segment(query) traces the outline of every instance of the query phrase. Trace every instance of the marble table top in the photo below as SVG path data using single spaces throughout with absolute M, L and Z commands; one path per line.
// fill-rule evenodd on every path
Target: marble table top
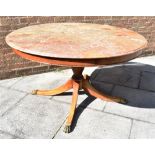
M 14 31 L 7 35 L 6 40 L 7 44 L 13 48 L 26 53 L 31 54 L 47 57 L 59 58 L 80 59 L 90 59 L 107 58 L 120 56 L 130 54 L 140 50 L 147 46 L 147 40 L 141 35 L 133 31 L 129 30 L 125 28 L 121 28 L 113 26 L 96 24 L 80 23 L 50 23 L 48 24 L 43 24 L 30 26 L 19 29 Z

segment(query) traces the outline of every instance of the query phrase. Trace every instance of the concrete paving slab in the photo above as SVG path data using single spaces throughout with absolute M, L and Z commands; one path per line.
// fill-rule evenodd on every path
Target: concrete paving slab
M 117 84 L 124 86 L 132 88 L 138 88 L 139 84 L 140 75 L 134 74 L 133 74 L 130 72 L 128 72 L 124 71 L 124 75 L 119 78 L 119 83 Z
M 155 93 L 155 73 L 148 72 L 144 71 L 146 72 L 142 72 L 142 75 L 140 85 L 140 89 L 142 89 L 150 91 L 154 91 Z
M 105 82 L 114 83 L 114 84 L 118 83 L 120 75 L 121 77 L 123 73 L 123 67 L 121 66 L 115 66 L 117 67 L 113 66 L 109 66 L 107 67 L 103 67 L 96 71 L 98 72 L 95 78 L 95 81 L 101 82 Z
M 97 138 L 95 139 L 104 138 L 128 138 L 130 130 L 131 122 L 131 120 L 129 119 L 117 116 L 106 114 L 102 112 L 87 109 L 85 110 L 79 109 L 78 113 L 76 114 L 75 118 L 78 118 L 76 126 L 72 132 L 68 134 L 65 134 L 63 131 L 63 126 L 57 134 L 55 138 L 60 138 L 58 139 L 67 138 L 73 138 L 71 139 L 80 138 Z M 81 112 L 82 110 L 82 114 Z
M 32 90 L 37 89 L 52 89 L 59 86 L 63 84 L 68 80 L 68 76 L 63 74 L 62 72 L 59 73 L 55 72 L 52 72 L 48 73 L 40 74 L 36 75 L 28 76 L 21 80 L 11 87 L 11 88 L 22 91 L 29 93 L 33 92 L 32 91 Z
M 15 137 L 15 136 L 5 132 L 1 131 L 0 132 L 0 139 L 14 139 L 18 137 Z
M 144 91 L 146 90 L 134 89 L 130 88 L 121 86 L 117 86 L 113 89 L 112 94 L 112 95 L 117 96 L 123 97 L 127 99 L 128 100 L 128 104 L 126 105 L 133 106 L 143 108 L 155 108 L 155 94 L 154 92 Z
M 148 123 L 134 120 L 133 122 L 130 138 L 133 139 L 141 139 L 139 138 L 143 139 L 147 139 L 145 138 L 150 139 L 154 139 L 155 137 L 155 124 Z
M 104 109 L 106 102 L 100 99 L 96 99 L 85 94 L 80 94 L 78 97 L 78 102 L 77 104 L 83 107 L 87 107 L 93 109 L 102 111 Z M 112 90 L 113 86 L 112 84 L 109 84 L 102 82 L 103 83 L 92 81 L 92 85 L 97 89 L 108 94 L 110 94 L 111 90 Z M 72 91 L 68 91 L 70 92 L 69 95 L 63 95 L 53 96 L 52 99 L 58 101 L 58 102 L 62 102 L 66 103 L 71 104 L 72 98 Z M 82 91 L 81 91 L 81 92 L 85 93 Z
M 128 73 L 133 74 L 140 75 L 143 70 L 144 69 L 146 65 L 142 63 L 134 62 L 127 62 L 123 64 L 123 69 Z
M 107 83 L 105 82 L 101 82 L 93 80 L 91 82 L 92 86 L 101 92 L 105 93 L 110 95 L 112 90 L 114 86 L 114 84 Z
M 2 119 L 0 119 L 0 130 L 5 131 L 14 135 L 21 138 L 52 138 L 57 131 L 61 126 L 66 118 L 69 107 L 67 104 L 60 104 L 56 102 L 51 101 L 51 100 L 36 96 L 28 95 L 28 96 L 24 98 L 18 106 L 8 113 L 9 114 L 4 115 Z
M 133 88 L 137 88 L 139 83 L 140 74 L 136 74 L 125 69 L 123 65 L 113 65 L 105 68 L 104 67 L 97 70 L 98 73 L 96 75 L 94 80 L 100 82 L 102 82 L 120 85 L 127 86 Z
M 24 78 L 25 77 L 17 77 L 19 78 L 14 78 L 10 79 L 0 80 L 0 86 L 6 87 L 10 87 L 16 83 L 17 82 Z
M 155 66 L 155 56 L 148 56 L 146 57 L 140 57 L 132 60 L 129 62 L 140 62 L 141 63 L 150 65 Z
M 107 102 L 104 101 L 100 99 L 96 99 L 93 97 L 89 96 L 84 100 L 83 101 L 80 105 L 80 107 L 93 109 L 94 110 L 103 111 L 104 108 Z
M 77 105 L 81 107 L 89 108 L 101 111 L 103 110 L 106 104 L 106 102 L 102 100 L 98 99 L 93 98 L 95 97 L 88 96 L 84 94 L 85 95 L 80 95 L 78 96 L 78 100 Z M 71 105 L 72 97 L 73 96 L 61 96 L 61 97 L 59 96 L 55 96 L 51 99 L 54 101 L 61 102 L 59 103 L 65 104 L 63 103 L 69 104 L 69 106 Z
M 123 68 L 124 66 L 124 70 L 126 70 L 126 71 L 131 73 L 132 74 L 140 74 L 141 76 L 141 73 L 145 71 L 155 73 L 155 66 L 143 63 L 135 62 L 126 62 L 128 63 L 124 63 Z
M 72 90 L 71 90 L 69 91 L 68 91 L 59 95 L 56 95 L 51 97 L 52 100 L 56 100 L 58 102 L 70 104 L 72 101 Z M 78 103 L 79 105 L 82 101 L 83 102 L 84 99 L 88 97 L 87 96 L 84 92 L 85 91 L 81 91 L 78 93 L 80 93 L 78 97 Z
M 0 138 L 53 138 L 56 134 L 56 138 L 128 138 L 131 130 L 130 138 L 154 138 L 155 132 L 155 92 L 150 92 L 155 90 L 153 85 L 154 81 L 155 67 L 155 56 L 147 57 L 135 59 L 127 63 L 110 66 L 106 66 L 105 68 L 94 68 L 89 67 L 84 70 L 84 74 L 92 75 L 90 79 L 92 83 L 99 90 L 116 96 L 120 96 L 128 99 L 129 103 L 126 105 L 115 103 L 104 102 L 99 99 L 94 100 L 92 97 L 87 97 L 87 95 L 80 95 L 77 110 L 74 121 L 74 128 L 73 132 L 69 134 L 65 134 L 62 132 L 63 128 L 62 126 L 69 110 L 71 101 L 71 96 L 56 96 L 52 97 L 35 96 L 31 95 L 25 96 L 34 89 L 51 89 L 65 83 L 66 80 L 72 76 L 72 72 L 70 69 L 62 72 L 52 72 L 7 80 L 0 80 L 0 87 Z M 104 69 L 103 73 L 100 69 Z M 131 119 L 134 119 L 132 124 Z M 141 78 L 141 84 L 140 81 L 140 76 Z M 139 89 L 132 89 L 137 88 Z
M 155 109 L 145 108 L 141 108 L 128 106 L 120 104 L 117 104 L 107 103 L 105 108 L 104 111 L 109 113 L 114 114 L 121 116 L 124 116 L 125 117 L 134 119 L 143 121 L 155 123 Z
M 17 103 L 27 94 L 22 92 L 21 92 L 9 89 L 10 88 L 6 88 L 0 87 L 0 116 L 1 116 L 10 109 L 11 109 L 15 106 L 17 106 Z
M 121 96 L 125 98 L 129 101 L 127 105 L 119 104 L 118 103 L 114 104 L 110 103 L 106 104 L 104 111 L 122 116 L 136 119 L 150 122 L 155 123 L 155 93 L 150 92 L 136 89 L 133 89 L 125 87 L 117 86 L 114 90 L 112 95 Z

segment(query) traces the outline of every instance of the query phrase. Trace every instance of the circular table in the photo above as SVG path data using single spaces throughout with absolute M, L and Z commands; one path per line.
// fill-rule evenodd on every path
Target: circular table
M 130 60 L 138 56 L 142 53 L 141 49 L 145 48 L 147 46 L 147 42 L 145 38 L 141 35 L 133 31 L 123 28 L 114 27 L 114 26 L 96 24 L 80 23 L 51 23 L 49 24 L 43 24 L 30 26 L 19 29 L 14 31 L 6 36 L 6 41 L 8 45 L 12 47 L 13 51 L 20 56 L 27 59 L 38 62 L 61 66 L 71 67 L 73 71 L 73 76 L 63 85 L 58 88 L 51 90 L 36 90 L 32 91 L 32 94 L 37 95 L 56 95 L 64 92 L 69 90 L 73 88 L 73 91 L 71 107 L 67 118 L 65 126 L 64 131 L 68 133 L 71 131 L 71 126 L 76 107 L 78 95 L 78 91 L 82 89 L 94 97 L 102 99 L 108 101 L 113 101 L 121 103 L 126 103 L 127 101 L 120 97 L 110 96 L 106 94 L 102 93 L 97 90 L 92 86 L 88 75 L 81 75 L 85 67 L 97 66 L 102 65 L 107 65 L 125 62 Z

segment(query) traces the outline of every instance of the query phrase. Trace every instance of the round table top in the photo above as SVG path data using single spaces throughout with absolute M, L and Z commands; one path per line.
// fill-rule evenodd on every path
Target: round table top
M 40 56 L 57 58 L 78 59 L 94 59 L 116 57 L 131 54 L 142 49 L 146 47 L 147 43 L 146 39 L 141 35 L 133 31 L 129 30 L 125 28 L 121 28 L 113 26 L 96 24 L 80 23 L 51 23 L 47 24 L 43 24 L 30 26 L 19 29 L 14 31 L 7 35 L 6 40 L 7 44 L 13 48 L 26 53 Z

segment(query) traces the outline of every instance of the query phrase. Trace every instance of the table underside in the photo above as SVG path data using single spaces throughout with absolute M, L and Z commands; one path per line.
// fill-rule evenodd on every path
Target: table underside
M 126 62 L 135 58 L 142 54 L 142 51 L 139 51 L 125 55 L 116 57 L 105 58 L 93 59 L 70 59 L 64 58 L 66 59 L 58 58 L 46 57 L 34 55 L 25 53 L 15 49 L 13 49 L 13 53 L 14 52 L 18 55 L 26 59 L 41 63 L 44 63 L 58 66 L 75 67 L 89 67 L 105 65 L 110 65 L 120 63 Z

